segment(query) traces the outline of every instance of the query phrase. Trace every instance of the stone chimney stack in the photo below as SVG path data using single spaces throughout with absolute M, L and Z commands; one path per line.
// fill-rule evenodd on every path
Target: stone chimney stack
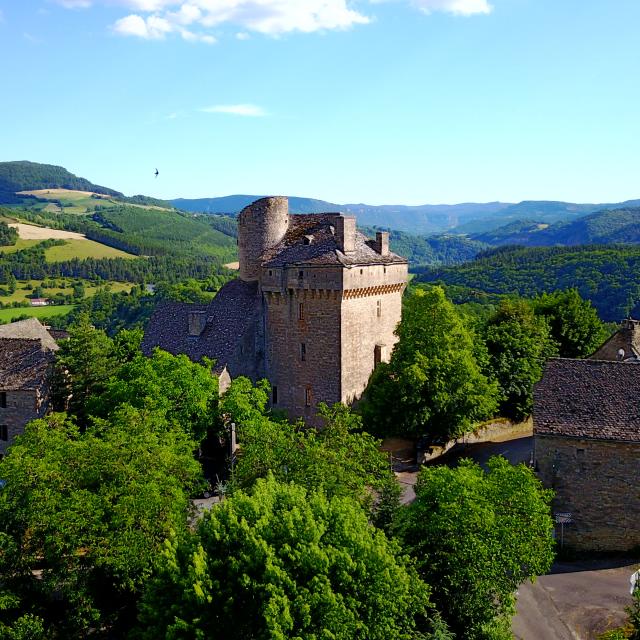
M 376 232 L 376 251 L 382 256 L 387 256 L 389 253 L 389 232 L 382 232 L 378 231 L 380 232 Z
M 336 237 L 338 248 L 344 253 L 352 253 L 355 249 L 356 223 L 356 218 L 353 216 L 347 216 L 341 215 L 337 218 L 336 227 Z
M 206 311 L 190 311 L 188 314 L 188 330 L 189 336 L 196 337 L 201 335 L 205 328 L 206 324 Z

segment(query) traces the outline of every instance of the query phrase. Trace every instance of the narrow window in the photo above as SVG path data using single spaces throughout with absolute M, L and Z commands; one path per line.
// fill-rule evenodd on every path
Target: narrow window
M 5 392 L 0 392 L 0 408 L 6 408 L 7 406 L 7 393 Z
M 382 345 L 375 345 L 374 352 L 374 368 L 378 366 L 382 361 Z
M 6 425 L 0 425 L 0 440 L 4 441 L 8 441 L 8 426 Z
M 301 343 L 300 348 L 300 358 L 302 362 L 306 361 L 306 345 L 305 343 Z
M 377 317 L 380 318 L 381 316 L 381 300 L 378 300 L 377 303 Z
M 299 320 L 304 320 L 304 305 L 303 303 L 299 303 L 299 311 L 298 316 Z
M 305 406 L 310 407 L 312 403 L 312 392 L 311 387 L 306 387 L 305 392 Z
M 276 405 L 277 403 L 278 405 L 278 390 L 277 386 L 274 385 L 272 388 L 272 404 Z
M 301 269 L 298 273 L 298 277 L 299 279 L 303 279 L 304 273 Z
M 273 274 L 272 270 L 269 270 L 268 274 L 270 275 L 268 276 L 272 276 Z
M 360 275 L 363 275 L 363 269 L 360 269 Z

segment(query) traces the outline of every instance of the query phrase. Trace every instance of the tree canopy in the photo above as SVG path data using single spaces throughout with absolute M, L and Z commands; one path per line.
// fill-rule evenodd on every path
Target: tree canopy
M 512 637 L 499 632 L 509 625 L 508 619 L 514 612 L 516 588 L 525 580 L 545 573 L 550 567 L 553 557 L 552 521 L 550 515 L 551 492 L 543 489 L 531 470 L 524 465 L 512 466 L 505 458 L 495 457 L 489 461 L 487 472 L 470 460 L 462 461 L 456 469 L 443 466 L 422 468 L 416 486 L 416 500 L 402 511 L 399 522 L 399 533 L 405 545 L 417 562 L 419 572 L 431 587 L 433 602 L 459 640 L 484 640 L 488 638 Z
M 305 640 L 366 638 L 370 640 L 414 639 L 418 630 L 426 627 L 429 603 L 428 590 L 411 565 L 399 552 L 397 545 L 368 523 L 365 513 L 353 500 L 340 497 L 328 498 L 323 492 L 307 490 L 294 484 L 283 484 L 270 477 L 258 480 L 250 493 L 239 492 L 205 515 L 195 533 L 166 542 L 156 577 L 150 581 L 142 603 L 140 618 L 140 637 L 156 640 L 161 637 L 184 638 L 224 638 L 228 640 L 284 640 L 291 637 Z

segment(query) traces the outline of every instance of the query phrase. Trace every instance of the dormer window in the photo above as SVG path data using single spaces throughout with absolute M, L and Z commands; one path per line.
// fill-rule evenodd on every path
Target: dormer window
M 304 245 L 311 245 L 313 241 L 313 236 L 311 235 L 305 235 L 303 241 Z

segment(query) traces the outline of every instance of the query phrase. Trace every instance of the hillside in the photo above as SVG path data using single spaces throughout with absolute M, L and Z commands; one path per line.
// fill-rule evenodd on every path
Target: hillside
M 637 316 L 640 310 L 640 246 L 626 245 L 616 245 L 602 246 L 525 248 L 521 247 L 504 247 L 479 254 L 474 261 L 453 267 L 440 267 L 420 270 L 416 281 L 441 283 L 469 288 L 469 301 L 475 298 L 474 292 L 484 292 L 492 294 L 516 294 L 526 297 L 533 297 L 545 292 L 574 287 L 578 289 L 582 297 L 590 299 L 604 321 L 618 321 L 630 314 Z
M 492 231 L 471 235 L 472 239 L 496 246 L 516 244 L 526 246 L 571 246 L 589 244 L 640 243 L 640 207 L 629 207 L 601 211 L 570 221 L 559 222 L 551 225 L 529 220 L 518 221 Z

